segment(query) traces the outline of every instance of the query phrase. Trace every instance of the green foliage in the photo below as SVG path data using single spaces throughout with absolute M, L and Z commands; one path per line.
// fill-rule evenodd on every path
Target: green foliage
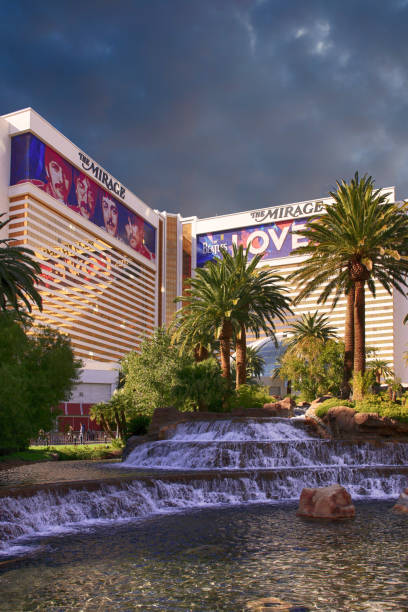
M 332 408 L 338 406 L 348 406 L 352 408 L 357 412 L 362 413 L 373 413 L 377 414 L 381 417 L 386 417 L 394 419 L 401 422 L 408 422 L 408 400 L 402 401 L 401 400 L 393 401 L 389 398 L 387 394 L 366 394 L 362 400 L 358 401 L 350 401 L 337 398 L 332 398 L 323 402 L 319 406 L 316 410 L 316 415 L 321 418 L 327 415 L 328 411 Z
M 325 416 L 331 408 L 339 406 L 345 406 L 349 407 L 354 408 L 356 402 L 349 400 L 345 400 L 334 397 L 323 402 L 319 405 L 315 411 L 317 416 L 321 418 Z
M 258 254 L 249 263 L 247 250 L 234 245 L 232 255 L 225 249 L 220 250 L 221 258 L 209 261 L 204 268 L 196 269 L 194 278 L 189 279 L 185 295 L 177 297 L 175 301 L 181 301 L 183 305 L 176 315 L 176 331 L 175 336 L 179 342 L 187 341 L 194 344 L 212 336 L 220 341 L 220 353 L 222 376 L 230 378 L 230 356 L 231 340 L 235 340 L 236 346 L 241 342 L 240 350 L 245 352 L 245 334 L 249 329 L 258 337 L 261 330 L 270 335 L 274 335 L 276 320 L 283 321 L 290 310 L 290 301 L 282 282 L 282 278 L 275 275 L 269 268 L 256 268 L 262 257 Z M 245 379 L 245 359 L 238 366 L 240 380 Z
M 216 359 L 210 358 L 200 362 L 184 365 L 177 371 L 175 384 L 173 389 L 174 397 L 173 405 L 185 410 L 194 410 L 222 412 L 224 402 L 229 390 L 229 385 L 227 381 L 222 378 L 220 366 Z
M 352 384 L 353 392 L 353 399 L 354 399 L 360 402 L 363 398 L 371 389 L 376 381 L 376 374 L 374 369 L 370 369 L 363 373 L 359 372 L 353 372 Z
M 122 447 L 115 444 L 114 441 L 110 444 L 97 444 L 45 446 L 32 446 L 26 450 L 14 452 L 0 457 L 0 462 L 6 463 L 11 461 L 18 460 L 37 462 L 48 461 L 57 459 L 60 460 L 89 460 L 106 459 L 120 456 L 121 452 L 117 449 Z
M 338 394 L 342 380 L 342 372 L 344 352 L 344 344 L 333 340 L 329 340 L 321 346 L 318 352 L 311 349 L 304 351 L 302 357 L 297 356 L 292 350 L 288 350 L 280 359 L 280 363 L 274 374 L 283 379 L 290 380 L 292 385 L 292 389 L 299 392 L 301 397 L 305 401 L 313 401 L 316 397 L 330 393 L 334 394 Z
M 38 308 L 42 309 L 42 302 L 41 297 L 36 288 L 37 277 L 42 272 L 39 264 L 32 259 L 33 251 L 25 247 L 19 246 L 13 246 L 14 239 L 2 239 L 0 242 L 0 312 L 6 312 L 11 308 L 17 313 L 21 312 L 21 305 L 31 313 L 32 301 L 36 304 Z M 8 224 L 10 220 L 0 221 L 0 232 Z
M 296 355 L 301 357 L 305 354 L 315 351 L 319 351 L 322 344 L 331 339 L 337 339 L 335 328 L 329 324 L 328 317 L 315 311 L 314 313 L 304 313 L 299 320 L 292 324 L 289 328 L 289 337 L 287 341 L 287 345 L 289 350 L 293 351 Z
M 184 355 L 180 355 L 176 347 L 172 344 L 170 334 L 164 329 L 160 328 L 155 330 L 153 336 L 143 341 L 140 348 L 140 352 L 132 351 L 126 355 L 122 361 L 122 370 L 125 381 L 123 389 L 125 394 L 130 398 L 132 405 L 132 414 L 126 414 L 130 418 L 135 415 L 142 415 L 151 416 L 156 408 L 174 405 L 174 388 L 176 384 L 179 369 L 188 364 L 190 360 Z
M 240 409 L 261 408 L 266 403 L 270 403 L 272 399 L 268 392 L 267 387 L 252 384 L 250 385 L 242 385 L 237 389 L 234 392 L 231 396 L 228 402 L 228 408 L 232 411 Z
M 40 429 L 47 431 L 51 429 L 56 413 L 50 410 L 60 402 L 68 399 L 73 387 L 77 381 L 82 363 L 74 358 L 70 339 L 59 332 L 46 327 L 31 327 L 28 318 L 24 324 L 11 313 L 0 313 L 0 320 L 0 392 L 0 452 L 9 449 L 22 449 L 28 445 L 30 438 L 35 437 Z
M 136 415 L 131 417 L 127 425 L 127 433 L 128 437 L 135 435 L 143 435 L 147 434 L 151 419 L 148 415 Z

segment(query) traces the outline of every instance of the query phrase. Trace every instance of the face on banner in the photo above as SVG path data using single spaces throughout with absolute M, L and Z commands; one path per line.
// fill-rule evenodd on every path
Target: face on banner
M 30 181 L 51 196 L 104 230 L 111 236 L 125 243 L 136 252 L 151 260 L 155 259 L 156 241 L 156 229 L 142 218 L 116 199 L 111 193 L 103 189 L 88 176 L 68 162 L 57 153 L 31 133 L 16 136 L 12 139 L 10 185 Z
M 292 231 L 303 229 L 310 218 L 283 221 L 270 224 L 260 225 L 216 233 L 197 235 L 197 266 L 202 267 L 208 261 L 220 256 L 220 248 L 226 248 L 232 255 L 234 243 L 237 247 L 241 245 L 248 251 L 250 261 L 256 255 L 261 254 L 263 259 L 272 259 L 288 256 L 296 248 L 307 243 L 305 239 L 292 233 Z

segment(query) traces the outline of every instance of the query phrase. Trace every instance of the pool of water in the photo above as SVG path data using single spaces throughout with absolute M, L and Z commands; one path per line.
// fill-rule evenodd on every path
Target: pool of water
M 36 539 L 37 552 L 27 557 L 5 560 L 0 565 L 0 611 L 10 611 L 127 610 L 196 611 L 282 610 L 361 611 L 379 612 L 408 610 L 408 518 L 391 512 L 393 502 L 356 502 L 356 519 L 346 522 L 312 521 L 296 518 L 296 504 L 256 505 L 198 510 L 91 529 L 76 534 Z M 286 603 L 286 608 L 273 606 L 277 599 Z M 255 603 L 266 598 L 270 600 L 263 607 Z

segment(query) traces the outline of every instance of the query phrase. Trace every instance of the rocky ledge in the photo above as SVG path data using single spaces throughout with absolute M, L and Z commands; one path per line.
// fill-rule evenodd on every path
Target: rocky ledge
M 322 437 L 338 438 L 343 439 L 394 439 L 398 441 L 408 441 L 408 423 L 404 423 L 391 418 L 383 417 L 376 413 L 360 413 L 349 407 L 341 405 L 341 399 L 338 406 L 331 408 L 323 418 L 319 418 L 316 414 L 316 410 L 320 402 L 317 400 L 311 404 L 305 415 L 307 423 Z

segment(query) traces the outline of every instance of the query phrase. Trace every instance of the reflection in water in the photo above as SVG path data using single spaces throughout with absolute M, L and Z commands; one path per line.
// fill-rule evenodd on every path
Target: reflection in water
M 37 543 L 44 546 L 37 555 L 0 566 L 0 610 L 158 610 L 162 611 L 195 610 L 205 611 L 222 610 L 245 610 L 248 603 L 265 598 L 281 599 L 295 607 L 331 612 L 404 610 L 408 608 L 408 571 L 407 518 L 391 513 L 392 503 L 386 502 L 357 503 L 357 518 L 347 522 L 315 522 L 297 519 L 294 505 L 237 507 L 229 509 L 210 509 L 149 519 L 141 523 L 104 527 L 85 533 L 57 538 L 38 539 Z

